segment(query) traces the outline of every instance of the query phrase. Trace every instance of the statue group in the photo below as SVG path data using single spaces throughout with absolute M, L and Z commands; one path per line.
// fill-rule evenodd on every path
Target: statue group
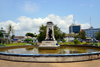
M 49 33 L 48 31 L 49 39 L 50 41 L 52 38 L 52 31 L 49 27 Z
M 54 35 L 54 31 L 53 22 L 47 22 L 47 28 L 45 41 L 55 41 Z
M 46 36 L 45 40 L 43 40 L 41 45 L 39 45 L 39 49 L 51 49 L 49 50 L 53 49 L 51 50 L 58 49 L 59 45 L 58 47 L 57 42 L 54 37 L 54 29 L 53 24 L 54 26 L 53 22 L 47 22 L 47 30 L 46 28 L 47 32 L 46 30 Z

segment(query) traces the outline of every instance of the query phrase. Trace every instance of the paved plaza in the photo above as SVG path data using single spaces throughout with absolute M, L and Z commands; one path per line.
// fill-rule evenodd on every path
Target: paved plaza
M 85 61 L 81 62 L 77 62 L 65 63 L 33 63 L 31 62 L 32 63 L 28 62 L 16 62 L 12 61 L 0 60 L 0 67 L 100 67 L 100 58 L 99 60 Z

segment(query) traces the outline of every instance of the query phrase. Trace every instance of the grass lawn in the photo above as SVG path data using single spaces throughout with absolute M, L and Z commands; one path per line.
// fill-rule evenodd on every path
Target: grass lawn
M 64 45 L 75 45 L 74 42 L 63 42 L 65 43 L 60 42 L 60 43 L 57 44 Z M 84 42 L 77 45 L 82 45 L 86 44 L 89 45 L 93 44 L 93 46 L 97 45 L 100 46 L 100 43 L 88 43 Z
M 8 44 L 3 44 L 6 46 L 13 46 L 24 45 L 31 44 L 32 46 L 32 44 L 36 45 L 36 43 L 12 43 Z
M 32 44 L 36 45 L 36 43 L 12 43 L 8 44 L 3 44 L 6 46 L 16 46 L 21 45 Z M 100 46 L 100 43 L 88 43 L 84 42 L 77 45 L 82 45 L 86 44 L 89 45 L 93 44 L 93 46 L 97 46 L 96 45 Z M 62 45 L 75 45 L 74 42 L 65 42 L 63 43 L 61 42 L 57 44 Z
M 25 45 L 29 43 L 11 43 L 9 44 L 5 44 L 5 46 L 14 46 L 21 45 Z
M 99 47 L 100 45 L 100 43 L 93 43 L 93 45 L 98 44 Z

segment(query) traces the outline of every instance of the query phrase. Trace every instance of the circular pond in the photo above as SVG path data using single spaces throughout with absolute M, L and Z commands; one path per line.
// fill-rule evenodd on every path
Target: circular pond
M 59 49 L 53 50 L 42 50 L 37 47 L 39 46 L 27 45 L 25 46 L 12 46 L 0 47 L 0 59 L 10 60 L 15 61 L 35 62 L 67 62 L 80 61 L 84 61 L 88 60 L 99 59 L 100 57 L 100 47 L 96 46 L 80 45 L 63 45 L 58 48 Z
M 100 49 L 99 48 L 89 47 L 82 47 L 76 46 L 78 47 L 74 46 L 60 46 L 60 48 L 55 50 L 46 50 L 40 49 L 36 46 L 29 46 L 25 47 L 16 47 L 18 48 L 14 47 L 2 49 L 0 49 L 0 52 L 10 53 L 11 55 L 11 53 L 16 54 L 72 54 L 85 53 L 96 52 L 100 51 Z

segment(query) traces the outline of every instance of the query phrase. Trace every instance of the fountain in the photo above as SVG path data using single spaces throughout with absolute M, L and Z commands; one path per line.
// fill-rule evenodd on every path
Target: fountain
M 47 26 L 46 37 L 44 41 L 42 41 L 42 43 L 39 47 L 39 49 L 56 49 L 60 46 L 58 44 L 57 46 L 57 41 L 55 39 L 54 35 L 54 31 L 53 22 L 47 22 Z
M 57 45 L 57 41 L 55 40 L 53 27 L 53 23 L 51 22 L 47 22 L 47 26 L 46 37 L 44 41 L 43 40 L 41 45 L 30 45 L 14 46 L 4 46 L 0 47 L 0 59 L 6 60 L 26 62 L 68 62 L 83 61 L 90 60 L 99 59 L 100 57 L 100 46 L 83 45 L 59 45 L 61 46 Z

